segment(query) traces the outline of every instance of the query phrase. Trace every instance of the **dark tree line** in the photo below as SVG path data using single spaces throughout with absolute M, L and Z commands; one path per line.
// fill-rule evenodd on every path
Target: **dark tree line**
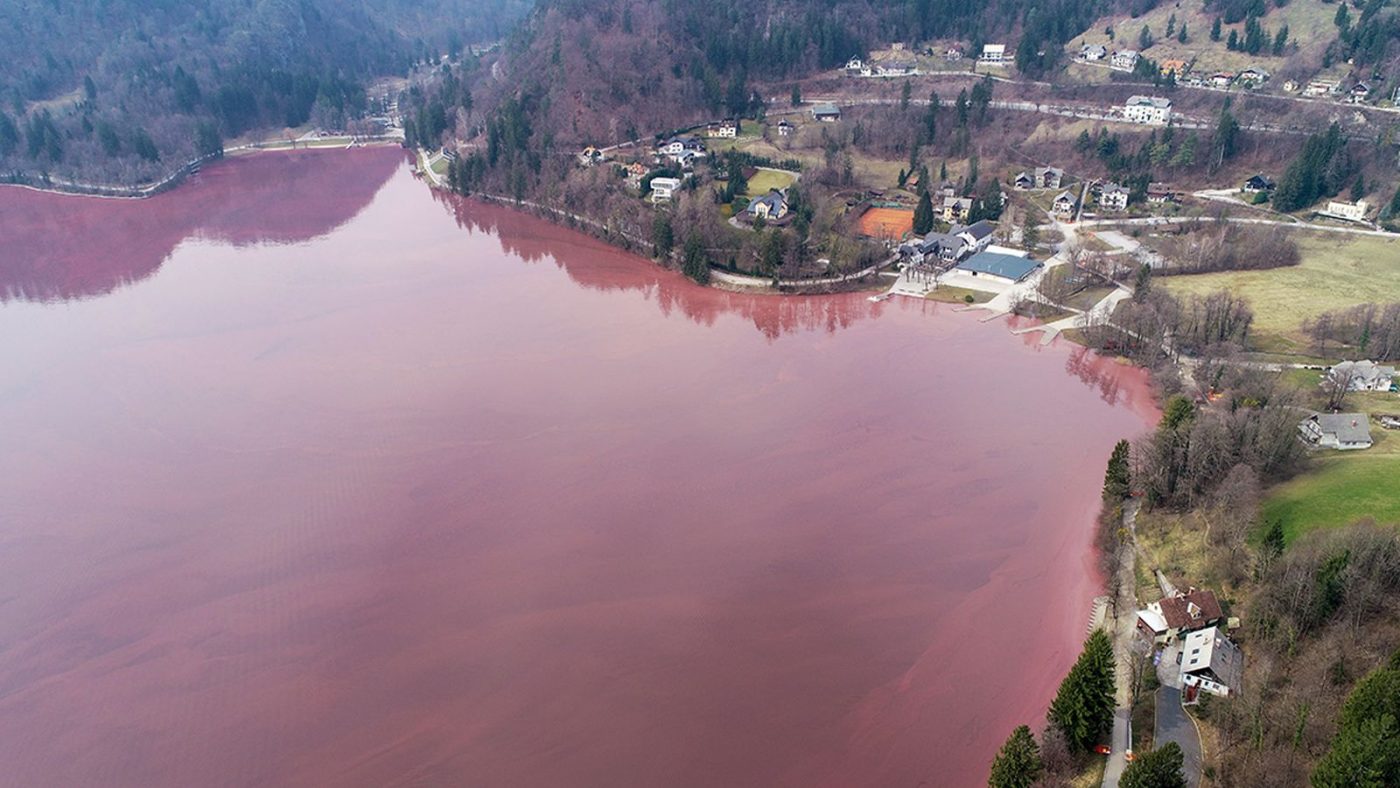
M 1323 198 L 1335 196 L 1354 182 L 1359 169 L 1337 124 L 1333 123 L 1326 132 L 1309 136 L 1302 149 L 1286 170 L 1273 196 L 1273 203 L 1278 210 L 1287 212 L 1303 209 Z
M 1359 357 L 1380 361 L 1400 361 L 1400 301 L 1383 304 L 1366 303 L 1342 310 L 1325 312 L 1307 323 L 1305 328 L 1319 353 L 1325 355 L 1342 348 L 1352 349 Z

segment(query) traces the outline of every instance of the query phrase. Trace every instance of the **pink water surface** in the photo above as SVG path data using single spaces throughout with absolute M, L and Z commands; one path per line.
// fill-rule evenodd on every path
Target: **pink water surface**
M 930 302 L 746 296 L 705 289 L 592 239 L 504 209 L 434 197 L 393 150 L 257 156 L 212 167 L 178 190 L 138 204 L 0 190 L 0 475 L 0 784 L 31 786 L 901 786 L 983 785 L 989 759 L 1015 723 L 1037 723 L 1079 644 L 1099 585 L 1089 541 L 1104 463 L 1114 441 L 1141 432 L 1154 412 L 1142 375 L 1063 344 L 1050 346 Z

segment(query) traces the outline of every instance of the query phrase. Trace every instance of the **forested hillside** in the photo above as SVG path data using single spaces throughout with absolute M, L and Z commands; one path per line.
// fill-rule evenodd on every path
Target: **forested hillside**
M 218 149 L 222 140 L 256 128 L 294 126 L 315 118 L 332 125 L 364 106 L 364 82 L 371 77 L 405 72 L 413 62 L 499 38 L 532 5 L 528 0 L 159 0 L 13 0 L 0 5 L 0 172 L 49 173 L 59 176 L 130 183 L 149 178 L 197 154 Z

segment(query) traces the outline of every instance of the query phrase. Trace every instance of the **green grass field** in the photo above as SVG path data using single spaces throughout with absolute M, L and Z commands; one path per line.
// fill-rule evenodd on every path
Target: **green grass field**
M 1283 353 L 1306 352 L 1308 343 L 1302 332 L 1304 322 L 1326 311 L 1341 309 L 1361 303 L 1393 301 L 1400 297 L 1400 240 L 1367 236 L 1315 233 L 1301 233 L 1297 239 L 1302 252 L 1302 262 L 1297 266 L 1279 269 L 1165 277 L 1159 281 L 1173 293 L 1203 295 L 1224 288 L 1247 299 L 1254 310 L 1253 341 L 1257 349 Z
M 790 186 L 797 179 L 794 175 L 786 172 L 767 170 L 759 170 L 748 182 L 748 188 L 746 195 L 752 198 L 763 195 L 774 189 L 784 189 Z
M 1308 472 L 1271 490 L 1263 507 L 1264 520 L 1280 519 L 1289 542 L 1312 529 L 1340 527 L 1368 517 L 1381 524 L 1400 524 L 1400 452 L 1400 433 L 1388 432 L 1373 425 L 1372 434 L 1377 443 L 1371 449 L 1319 457 Z
M 926 294 L 926 299 L 951 303 L 984 303 L 990 301 L 996 294 L 946 285 L 942 285 Z M 972 301 L 967 301 L 966 296 L 972 296 Z

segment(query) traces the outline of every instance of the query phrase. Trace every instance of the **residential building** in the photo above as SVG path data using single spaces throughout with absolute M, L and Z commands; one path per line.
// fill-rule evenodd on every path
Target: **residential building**
M 959 222 L 966 218 L 971 209 L 973 201 L 969 198 L 949 196 L 944 198 L 941 212 L 944 220 L 950 223 Z
M 1367 84 L 1361 81 L 1348 90 L 1347 103 L 1358 104 L 1365 103 L 1369 98 L 1371 91 L 1371 87 Z
M 1080 60 L 1088 62 L 1096 62 L 1105 59 L 1108 55 L 1108 51 L 1106 47 L 1102 45 L 1092 45 L 1086 44 L 1081 47 L 1079 58 Z
M 1209 86 L 1219 89 L 1224 89 L 1229 87 L 1236 80 L 1236 75 L 1232 72 L 1216 72 L 1211 75 L 1209 79 Z
M 1157 125 L 1166 125 L 1170 119 L 1172 103 L 1168 98 L 1136 95 L 1129 98 L 1124 106 L 1124 115 L 1130 122 Z
M 988 251 L 983 251 L 972 255 L 958 264 L 955 269 L 975 277 L 983 278 L 1002 284 L 1015 284 L 1023 281 L 1037 270 L 1043 267 L 1043 263 L 1026 257 Z
M 954 46 L 945 50 L 944 55 L 945 60 L 950 62 L 960 60 L 964 57 L 964 51 L 959 47 Z
M 949 233 L 964 241 L 971 253 L 983 252 L 990 245 L 995 228 L 993 224 L 986 220 L 980 220 L 969 226 L 954 226 Z
M 1063 191 L 1054 198 L 1052 209 L 1055 215 L 1061 218 L 1073 218 L 1074 216 L 1077 203 L 1077 199 L 1074 194 L 1069 191 Z
M 1178 78 L 1185 75 L 1189 68 L 1187 61 L 1180 59 L 1168 59 L 1163 61 L 1159 65 L 1160 73 L 1164 76 L 1170 74 L 1174 75 Z
M 1248 194 L 1255 194 L 1263 192 L 1272 192 L 1276 185 L 1274 181 L 1261 174 L 1256 174 L 1245 181 L 1240 190 Z
M 845 66 L 845 70 L 852 75 L 867 75 L 867 66 L 861 57 L 855 56 L 850 59 Z
M 793 133 L 794 126 L 786 120 L 780 120 L 777 126 L 777 131 L 780 136 L 789 136 Z
M 1231 641 L 1219 627 L 1213 626 L 1187 635 L 1182 647 L 1181 677 L 1188 703 L 1194 700 L 1201 690 L 1224 698 L 1241 691 L 1244 668 L 1243 654 L 1239 647 Z
M 670 201 L 679 189 L 682 183 L 681 179 L 668 177 L 660 177 L 652 179 L 650 183 L 652 202 Z
M 1180 193 L 1174 190 L 1166 184 L 1155 182 L 1148 185 L 1146 198 L 1149 203 L 1158 204 L 1177 203 L 1180 199 Z
M 1335 94 L 1340 92 L 1341 84 L 1339 80 L 1329 79 L 1314 79 L 1307 84 L 1303 90 L 1303 95 L 1309 97 L 1320 97 Z
M 1134 70 L 1140 57 L 1140 53 L 1134 50 L 1121 50 L 1119 51 L 1114 51 L 1110 59 L 1110 68 L 1121 71 L 1128 71 L 1130 72 Z
M 980 62 L 991 64 L 1001 64 L 1007 61 L 1007 56 L 1006 48 L 1004 44 L 985 44 L 979 57 Z
M 834 104 L 829 102 L 813 105 L 812 111 L 813 117 L 817 122 L 835 122 L 841 120 L 841 109 Z
M 745 210 L 751 218 L 761 218 L 768 221 L 775 221 L 784 218 L 788 212 L 788 205 L 782 192 L 775 190 L 751 201 Z
M 627 165 L 624 169 L 625 178 L 628 185 L 634 188 L 640 188 L 641 181 L 650 170 L 648 167 L 640 163 L 634 162 Z
M 1064 174 L 1062 170 L 1051 167 L 1037 167 L 1032 170 L 1020 172 L 1013 181 L 1014 187 L 1019 190 L 1038 189 L 1056 189 L 1060 187 Z
M 878 58 L 874 64 L 871 75 L 878 77 L 898 77 L 909 76 L 918 74 L 917 64 L 913 57 L 905 53 L 899 51 L 895 53 L 884 57 Z
M 698 154 L 703 154 L 705 150 L 705 144 L 701 139 L 692 135 L 684 135 L 669 139 L 657 148 L 657 153 L 666 156 L 677 156 L 687 151 Z
M 1340 200 L 1331 200 L 1327 204 L 1325 209 L 1319 212 L 1321 215 L 1353 222 L 1365 222 L 1369 205 L 1364 199 L 1354 203 Z
M 1324 381 L 1324 386 L 1327 382 L 1345 383 L 1347 391 L 1371 391 L 1390 392 L 1396 385 L 1396 368 L 1392 366 L 1382 366 L 1372 361 L 1364 360 L 1362 361 L 1346 361 L 1336 364 L 1328 373 L 1329 381 Z
M 1191 588 L 1186 592 L 1167 596 L 1138 612 L 1137 626 L 1139 632 L 1150 641 L 1166 642 L 1188 633 L 1217 625 L 1225 619 L 1218 600 L 1211 590 Z
M 1119 212 L 1127 209 L 1129 200 L 1129 190 L 1125 187 L 1115 183 L 1108 183 L 1102 187 L 1099 197 L 1098 204 L 1101 209 L 1107 211 Z
M 951 233 L 930 233 L 918 244 L 917 251 L 923 265 L 945 267 L 954 263 L 963 258 L 968 253 L 967 244 L 963 239 Z
M 1358 450 L 1370 448 L 1372 443 L 1366 414 L 1356 413 L 1319 414 L 1311 415 L 1300 423 L 1299 430 L 1302 437 L 1306 442 L 1320 447 L 1341 450 Z
M 1259 68 L 1251 67 L 1240 72 L 1236 80 L 1244 86 L 1252 88 L 1257 87 L 1267 82 L 1270 77 L 1269 72 Z
M 1290 93 L 1296 92 L 1299 88 L 1299 84 L 1293 80 L 1286 80 L 1283 84 L 1284 91 Z
M 728 120 L 708 124 L 706 131 L 706 136 L 713 138 L 733 138 L 737 137 L 739 127 L 736 121 Z
M 586 167 L 593 166 L 605 160 L 606 158 L 605 154 L 594 146 L 588 146 L 577 155 L 577 159 L 580 165 Z

